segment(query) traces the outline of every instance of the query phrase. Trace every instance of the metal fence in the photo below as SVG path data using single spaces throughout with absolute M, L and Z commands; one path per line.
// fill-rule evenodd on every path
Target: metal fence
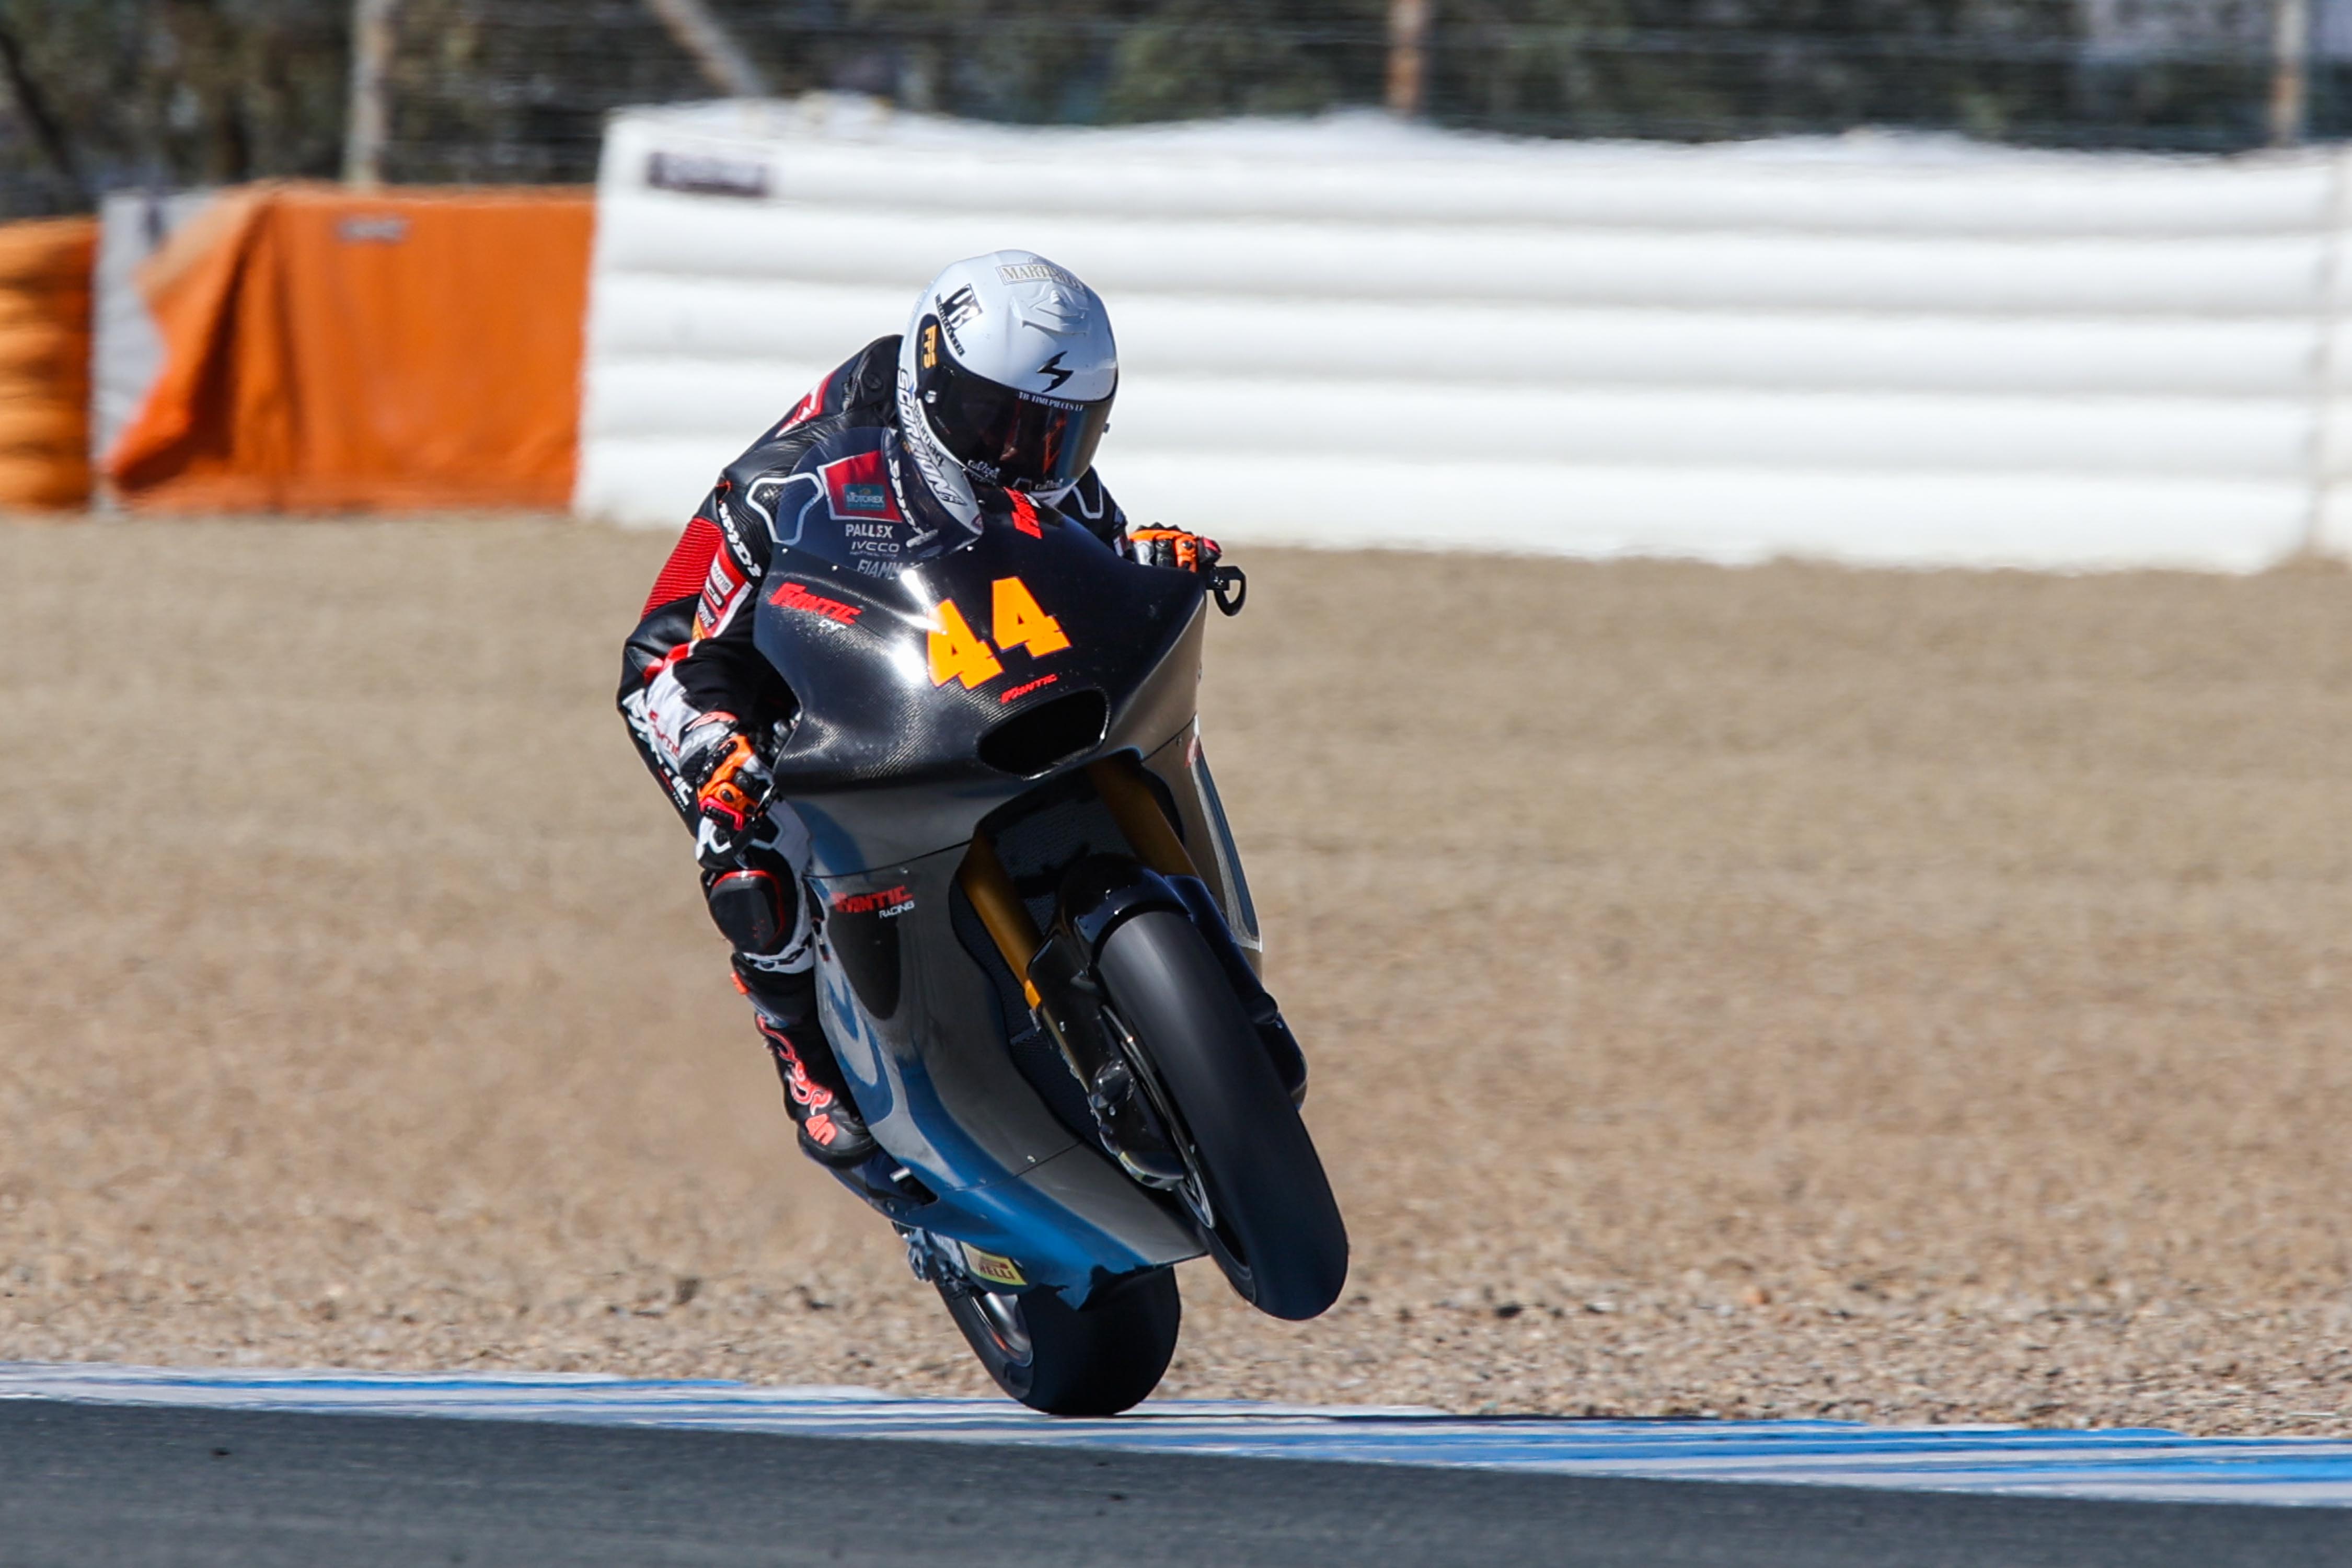
M 1701 140 L 1890 127 L 2038 145 L 2221 151 L 2352 130 L 2352 0 L 397 0 L 385 7 L 381 173 L 393 181 L 579 181 L 592 175 L 604 113 L 619 105 L 713 97 L 728 77 L 681 40 L 678 12 L 704 9 L 762 89 L 781 94 L 821 88 L 874 93 L 911 110 L 1037 123 L 1109 123 L 1399 103 L 1437 124 L 1521 134 Z M 13 213 L 71 208 L 105 188 L 341 172 L 353 31 L 349 0 L 0 0 L 0 207 Z

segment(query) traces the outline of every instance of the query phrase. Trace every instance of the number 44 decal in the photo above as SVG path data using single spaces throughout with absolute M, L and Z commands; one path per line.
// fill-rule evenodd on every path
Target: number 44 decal
M 960 679 L 966 689 L 974 689 L 1003 673 L 997 650 L 1023 647 L 1033 659 L 1070 647 L 1071 644 L 1057 620 L 1045 613 L 1018 576 L 993 582 L 991 620 L 996 646 L 975 633 L 955 602 L 943 598 L 938 608 L 938 626 L 929 637 L 929 670 L 935 687 Z

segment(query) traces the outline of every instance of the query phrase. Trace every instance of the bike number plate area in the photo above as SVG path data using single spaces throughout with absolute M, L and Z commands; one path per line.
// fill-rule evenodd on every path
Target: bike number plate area
M 822 551 L 783 550 L 761 584 L 753 635 L 761 650 L 798 699 L 800 712 L 774 763 L 780 794 L 798 806 L 817 843 L 819 869 L 833 873 L 898 862 L 969 838 L 969 826 L 1045 775 L 1015 769 L 1015 760 L 1035 754 L 982 742 L 1033 711 L 1044 734 L 1071 735 L 1076 751 L 1052 745 L 1024 770 L 1075 765 L 1087 756 L 1129 747 L 1147 755 L 1189 727 L 1196 696 L 1205 597 L 1200 577 L 1119 558 L 1087 531 L 1069 522 L 1042 526 L 1035 535 L 995 525 L 950 552 L 906 563 L 887 577 L 846 568 Z

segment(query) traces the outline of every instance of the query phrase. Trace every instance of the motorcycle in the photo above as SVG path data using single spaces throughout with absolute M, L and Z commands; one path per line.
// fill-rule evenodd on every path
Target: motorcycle
M 803 703 L 772 762 L 776 791 L 808 829 L 820 1016 L 879 1152 L 839 1178 L 892 1224 L 993 1381 L 1014 1400 L 1057 1415 L 1116 1415 L 1147 1396 L 1166 1372 L 1181 1330 L 1175 1264 L 1206 1254 L 1243 1299 L 1276 1318 L 1308 1320 L 1337 1300 L 1349 1263 L 1345 1226 L 1304 1121 L 1305 1058 L 1259 975 L 1262 944 L 1242 865 L 1199 740 L 1195 702 L 1209 603 L 1237 614 L 1245 581 L 1130 563 L 1084 528 L 1020 500 L 966 539 L 911 538 L 812 506 L 776 552 L 756 611 L 755 643 Z

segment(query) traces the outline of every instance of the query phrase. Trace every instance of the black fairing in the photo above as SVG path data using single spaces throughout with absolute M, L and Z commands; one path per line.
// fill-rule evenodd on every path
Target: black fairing
M 1052 988 L 1079 994 L 1092 960 L 1072 926 L 1097 927 L 1146 903 L 1192 911 L 1183 890 L 1142 870 L 1082 763 L 1124 752 L 1136 759 L 1231 926 L 1223 961 L 1248 974 L 1258 942 L 1247 894 L 1193 726 L 1207 589 L 1196 574 L 1129 563 L 1091 533 L 1040 508 L 1034 518 L 992 517 L 978 535 L 929 533 L 893 513 L 879 480 L 859 477 L 839 498 L 869 515 L 839 519 L 821 494 L 798 510 L 761 587 L 753 637 L 803 705 L 774 763 L 779 795 L 810 830 L 820 1016 L 855 1100 L 883 1152 L 844 1181 L 893 1221 L 1018 1264 L 1018 1273 L 1077 1306 L 1104 1283 L 1200 1254 L 1200 1229 L 1175 1198 L 1132 1180 L 1108 1155 L 1085 1090 L 971 909 L 961 881 L 967 845 L 983 822 L 1007 879 L 1053 947 L 1076 947 Z M 1071 868 L 1093 856 L 1125 867 L 1069 896 Z M 1111 1059 L 1100 1028 L 1076 1042 L 1089 1061 Z
M 774 766 L 780 794 L 796 808 L 811 832 L 817 875 L 841 875 L 905 861 L 969 838 L 974 821 L 1056 768 L 1123 748 L 1149 755 L 1189 725 L 1194 713 L 1206 588 L 1199 575 L 1129 563 L 1091 533 L 1040 508 L 1034 534 L 1004 520 L 944 553 L 882 566 L 816 506 L 796 542 L 779 550 L 761 588 L 754 631 L 758 646 L 801 700 L 801 714 Z M 1069 645 L 1040 655 L 998 644 L 997 584 L 1015 579 L 1039 611 L 1054 618 Z M 997 673 L 935 679 L 932 641 L 950 602 L 971 633 L 987 641 Z

